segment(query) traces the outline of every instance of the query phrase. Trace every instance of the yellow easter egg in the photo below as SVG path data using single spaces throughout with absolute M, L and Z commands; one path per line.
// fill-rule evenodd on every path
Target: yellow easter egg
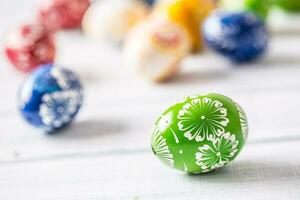
M 200 29 L 204 20 L 210 13 L 214 9 L 216 5 L 215 1 L 211 0 L 163 0 L 158 2 L 155 9 L 154 13 L 159 14 L 165 14 L 171 19 L 180 25 L 187 29 L 190 38 L 193 44 L 193 50 L 198 51 L 202 49 L 202 38 Z

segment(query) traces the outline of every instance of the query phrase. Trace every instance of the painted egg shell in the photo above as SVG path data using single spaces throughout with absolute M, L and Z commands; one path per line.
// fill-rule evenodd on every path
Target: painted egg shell
M 149 5 L 152 6 L 154 3 L 155 5 L 156 0 L 142 0 L 145 2 Z
M 249 12 L 235 12 L 233 13 L 227 12 L 218 11 L 213 14 L 206 20 L 204 24 L 203 29 L 204 38 L 208 46 L 214 50 L 222 55 L 226 56 L 234 62 L 239 63 L 248 62 L 258 58 L 264 53 L 268 45 L 268 33 L 264 24 L 256 15 Z
M 273 3 L 273 1 L 269 0 L 238 0 L 240 1 L 232 0 L 222 0 L 221 3 L 222 8 L 223 8 L 229 11 L 249 11 L 253 12 L 263 19 L 265 19 L 268 15 L 269 12 L 272 7 Z
M 175 23 L 167 19 L 149 18 L 136 26 L 129 34 L 125 42 L 124 51 L 124 58 L 127 66 L 133 69 L 152 81 L 159 82 L 167 80 L 173 77 L 173 76 L 178 70 L 180 62 L 190 51 L 191 47 L 191 42 L 184 28 L 181 27 Z
M 37 70 L 32 72 L 22 85 L 19 95 L 19 108 L 23 117 L 24 117 L 27 122 L 36 127 L 44 129 L 48 132 L 52 132 L 65 127 L 70 124 L 78 112 L 82 104 L 83 98 L 83 93 L 81 84 L 77 76 L 69 70 L 53 66 L 52 64 L 40 66 Z
M 218 94 L 207 94 L 209 95 L 190 96 L 170 107 L 160 116 L 154 125 L 152 139 L 152 149 L 155 155 L 165 164 L 173 168 L 190 173 L 202 173 L 211 171 L 224 166 L 231 161 L 235 159 L 242 149 L 246 142 L 248 134 L 248 127 L 247 118 L 244 111 L 239 105 L 229 98 Z
M 85 34 L 86 35 L 91 38 L 106 41 L 114 42 L 118 43 L 122 42 L 128 31 L 138 22 L 146 17 L 148 13 L 149 9 L 147 5 L 143 1 L 129 0 L 125 0 L 119 1 L 114 0 L 110 1 L 100 1 L 93 3 L 86 13 L 83 20 L 82 24 L 82 28 Z
M 300 1 L 298 0 L 275 0 L 275 4 L 279 6 L 281 8 L 285 10 L 293 12 L 297 12 L 300 11 Z
M 9 60 L 15 68 L 21 71 L 26 73 L 31 71 L 40 65 L 48 63 L 53 62 L 55 55 L 55 45 L 53 35 L 48 33 L 42 26 L 35 24 L 25 24 L 9 32 L 5 42 L 5 52 Z
M 84 14 L 88 8 L 90 4 L 90 0 L 45 0 L 47 1 L 43 1 L 43 3 L 39 11 L 38 16 L 40 22 L 49 30 L 54 31 L 60 29 L 65 29 L 80 28 L 82 19 Z
M 203 44 L 202 43 L 202 38 L 199 34 L 199 27 L 201 27 L 205 19 L 216 6 L 215 1 L 211 0 L 162 0 L 158 1 L 155 7 L 154 12 L 155 15 L 160 14 L 166 15 L 172 20 L 177 23 L 186 28 L 189 36 L 192 41 L 193 49 L 194 51 L 198 51 L 202 49 Z

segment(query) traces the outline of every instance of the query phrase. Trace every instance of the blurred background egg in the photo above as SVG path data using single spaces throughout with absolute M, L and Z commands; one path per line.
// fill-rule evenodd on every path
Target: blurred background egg
M 295 12 L 300 12 L 300 1 L 298 0 L 274 0 L 276 5 L 281 8 L 288 11 Z
M 20 71 L 27 73 L 38 67 L 39 65 L 47 63 L 53 62 L 55 55 L 56 50 L 53 35 L 45 30 L 43 26 L 33 23 L 26 23 L 10 31 L 7 36 L 5 43 L 4 49 L 8 59 L 14 67 Z
M 166 18 L 156 18 L 152 17 L 139 24 L 130 32 L 126 41 L 125 40 L 124 55 L 125 61 L 128 66 L 133 68 L 141 74 L 151 80 L 157 82 L 165 81 L 173 77 L 174 74 L 178 71 L 180 62 L 191 50 L 191 41 L 186 30 L 172 21 Z
M 147 3 L 147 4 L 151 6 L 155 4 L 156 0 L 141 0 L 143 1 Z
M 204 38 L 208 46 L 218 53 L 228 58 L 232 61 L 236 63 L 243 63 L 252 61 L 256 59 L 262 55 L 265 51 L 268 45 L 268 33 L 264 24 L 262 20 L 254 14 L 250 12 L 228 12 L 219 10 L 212 14 L 205 22 L 203 28 Z
M 77 75 L 68 69 L 57 67 L 52 64 L 47 64 L 41 66 L 30 74 L 23 84 L 20 89 L 18 101 L 19 103 L 19 109 L 23 118 L 30 124 L 34 126 L 42 129 L 48 132 L 52 132 L 68 126 L 74 119 L 81 107 L 83 100 L 83 91 L 81 83 Z
M 38 14 L 39 20 L 48 30 L 67 29 L 80 28 L 81 23 L 83 16 L 90 4 L 90 0 L 44 0 L 39 10 Z
M 138 22 L 146 17 L 148 13 L 149 9 L 145 2 L 138 0 L 124 0 L 120 1 L 116 0 L 104 0 L 102 1 L 98 1 L 93 3 L 85 15 L 83 20 L 82 27 L 84 32 L 88 37 L 104 41 L 108 41 L 117 42 L 117 43 L 122 42 L 128 31 Z
M 159 15 L 164 15 L 166 16 L 178 24 L 182 26 L 187 30 L 188 34 L 192 41 L 194 51 L 198 51 L 202 49 L 202 38 L 199 34 L 199 27 L 201 27 L 204 20 L 216 6 L 215 1 L 211 0 L 162 0 L 157 2 L 154 12 L 154 14 Z

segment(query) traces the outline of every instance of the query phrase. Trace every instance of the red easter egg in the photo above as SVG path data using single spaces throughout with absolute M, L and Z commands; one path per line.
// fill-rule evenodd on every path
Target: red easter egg
M 68 29 L 79 28 L 81 25 L 81 23 L 83 16 L 90 4 L 90 0 L 46 0 L 48 1 L 44 1 L 38 13 L 38 17 L 41 24 L 42 24 L 49 30 L 53 31 L 61 29 Z
M 31 71 L 37 67 L 42 64 L 51 63 L 54 61 L 55 53 L 55 45 L 53 35 L 47 32 L 41 25 L 33 24 L 25 24 L 10 32 L 7 38 L 5 46 L 5 52 L 10 62 L 19 70 L 26 73 Z

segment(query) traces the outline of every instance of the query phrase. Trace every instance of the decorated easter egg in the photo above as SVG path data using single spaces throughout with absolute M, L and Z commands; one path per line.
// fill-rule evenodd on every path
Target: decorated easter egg
M 38 14 L 39 21 L 49 30 L 68 29 L 76 28 L 80 28 L 83 16 L 90 4 L 90 0 L 45 0 L 47 1 L 43 1 L 43 3 L 40 8 Z
M 136 26 L 129 34 L 124 46 L 124 56 L 126 65 L 133 69 L 137 72 L 150 80 L 157 82 L 161 82 L 172 78 L 178 70 L 180 62 L 190 51 L 191 47 L 191 42 L 185 29 L 173 22 L 167 19 L 157 18 L 149 18 Z
M 83 30 L 86 35 L 91 38 L 100 40 L 105 41 L 118 42 L 116 43 L 122 42 L 127 33 L 136 23 L 145 18 L 148 13 L 148 6 L 143 2 L 139 0 L 125 0 L 119 1 L 114 0 L 110 1 L 99 1 L 92 4 L 85 15 L 82 25 Z
M 300 10 L 300 1 L 298 0 L 274 0 L 276 5 L 285 10 L 293 12 L 299 12 Z
M 192 41 L 193 49 L 194 51 L 198 51 L 202 49 L 202 38 L 199 34 L 199 27 L 201 27 L 205 19 L 216 6 L 215 0 L 162 0 L 157 2 L 154 11 L 154 15 L 165 15 L 175 22 L 187 29 L 188 34 Z
M 149 5 L 151 6 L 157 1 L 155 0 L 142 0 L 145 2 Z
M 165 164 L 173 168 L 190 173 L 205 173 L 222 167 L 237 157 L 245 144 L 248 136 L 248 127 L 247 118 L 242 108 L 235 102 L 229 98 L 218 94 L 201 95 L 190 96 L 176 103 L 161 114 L 154 125 L 152 139 L 152 149 L 155 155 Z
M 217 11 L 210 16 L 204 23 L 203 30 L 204 38 L 208 46 L 214 50 L 222 55 L 226 56 L 234 62 L 238 63 L 242 63 L 251 61 L 261 56 L 265 51 L 268 45 L 268 33 L 266 28 L 263 22 L 255 14 L 248 12 L 232 12 Z
M 36 127 L 41 128 L 48 132 L 52 132 L 65 127 L 71 123 L 81 107 L 83 99 L 83 93 L 80 81 L 76 75 L 70 70 L 54 66 L 51 64 L 40 66 L 37 70 L 33 71 L 25 81 L 22 86 L 19 93 L 19 108 L 23 117 L 27 122 Z
M 35 24 L 25 24 L 8 33 L 5 44 L 5 52 L 9 60 L 16 69 L 23 72 L 29 72 L 37 67 L 42 64 L 53 62 L 55 55 L 55 45 L 53 35 L 47 32 L 42 26 Z
M 270 10 L 273 4 L 273 1 L 271 0 L 238 0 L 240 1 L 234 0 L 222 0 L 221 3 L 222 8 L 223 8 L 229 11 L 249 11 L 253 12 L 263 19 L 264 19 L 267 17 Z

